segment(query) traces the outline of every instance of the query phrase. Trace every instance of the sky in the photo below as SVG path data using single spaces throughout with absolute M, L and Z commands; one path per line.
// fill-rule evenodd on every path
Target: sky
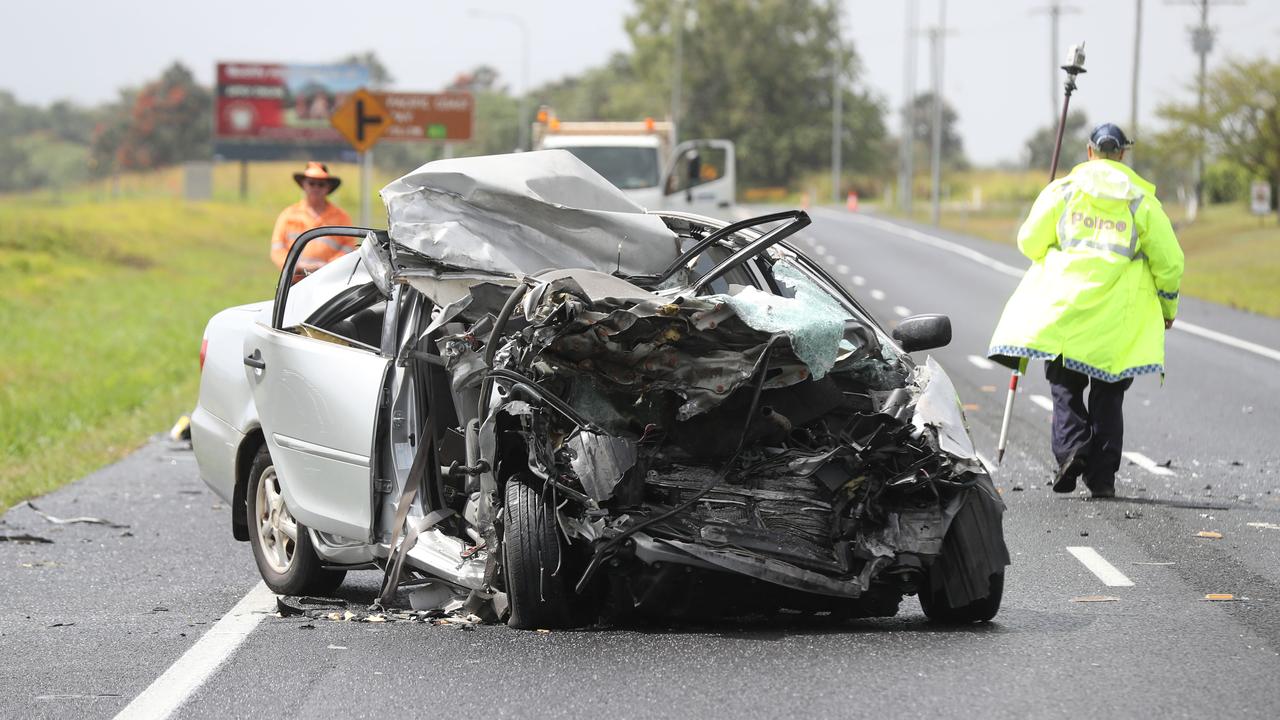
M 211 85 L 216 61 L 327 62 L 354 52 L 374 50 L 396 79 L 395 90 L 427 92 L 439 90 L 458 73 L 484 63 L 495 66 L 515 91 L 524 87 L 523 34 L 514 17 L 522 18 L 528 34 L 528 81 L 533 87 L 601 63 L 612 53 L 630 47 L 622 22 L 633 6 L 631 0 L 488 0 L 348 2 L 313 0 L 306 2 L 227 0 L 194 3 L 177 0 L 38 0 L 0 0 L 0 14 L 8 31 L 0 49 L 0 88 L 14 92 L 22 102 L 44 104 L 63 98 L 89 105 L 114 98 L 119 88 L 142 84 L 179 59 L 203 82 Z M 1019 159 L 1025 139 L 1056 117 L 1063 73 L 1052 70 L 1072 43 L 1086 41 L 1088 73 L 1082 76 L 1071 106 L 1085 110 L 1091 123 L 1113 120 L 1125 127 L 1129 122 L 1136 0 L 1062 0 L 1059 52 L 1049 53 L 1050 22 L 1043 9 L 1056 0 L 843 0 L 843 32 L 862 59 L 862 82 L 894 109 L 902 106 L 907 3 L 916 2 L 921 28 L 937 24 L 942 2 L 946 2 L 943 93 L 959 114 L 959 129 L 971 160 L 982 165 Z M 1191 51 L 1187 28 L 1197 20 L 1197 10 L 1176 0 L 1143 0 L 1137 140 L 1156 123 L 1156 107 L 1163 102 L 1189 99 L 1198 61 Z M 1280 3 L 1274 0 L 1213 4 L 1209 21 L 1220 33 L 1209 68 L 1229 57 L 1280 56 Z M 927 38 L 917 35 L 916 89 L 926 91 L 931 83 Z

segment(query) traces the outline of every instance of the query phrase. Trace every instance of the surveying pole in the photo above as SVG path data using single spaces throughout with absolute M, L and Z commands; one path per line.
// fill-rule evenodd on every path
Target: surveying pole
M 1068 74 L 1064 84 L 1064 98 L 1058 124 L 1050 172 L 1050 182 L 1056 179 L 1058 165 L 1070 100 L 1073 93 L 1076 89 L 1076 76 L 1086 72 L 1084 68 L 1085 57 L 1084 48 L 1084 42 L 1072 46 L 1068 52 L 1067 63 L 1061 67 Z M 996 464 L 1001 464 L 1007 446 L 1008 432 L 1011 421 L 1013 407 L 1020 378 L 1025 372 L 1028 364 L 1028 358 L 1021 358 L 1017 369 L 1013 371 L 1009 385 L 997 448 Z

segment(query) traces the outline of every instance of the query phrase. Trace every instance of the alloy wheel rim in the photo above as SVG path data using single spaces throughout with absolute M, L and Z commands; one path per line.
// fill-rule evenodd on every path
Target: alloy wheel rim
M 285 574 L 291 566 L 296 548 L 298 529 L 297 523 L 289 511 L 280 489 L 278 478 L 273 465 L 264 470 L 257 487 L 256 507 L 257 513 L 256 522 L 260 548 L 267 564 L 277 573 Z

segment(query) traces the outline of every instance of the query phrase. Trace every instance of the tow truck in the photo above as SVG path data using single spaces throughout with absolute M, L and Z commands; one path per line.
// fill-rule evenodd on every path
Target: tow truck
M 726 219 L 735 200 L 736 184 L 736 160 L 734 142 L 723 139 L 702 139 L 673 143 L 676 128 L 672 123 L 647 118 L 642 121 L 561 121 L 551 108 L 544 106 L 539 111 L 533 126 L 533 149 L 564 149 L 572 153 L 637 203 L 649 210 L 677 210 Z

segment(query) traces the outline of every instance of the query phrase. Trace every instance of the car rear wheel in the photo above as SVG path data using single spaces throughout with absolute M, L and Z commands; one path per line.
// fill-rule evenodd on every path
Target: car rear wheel
M 510 609 L 509 625 L 519 629 L 561 628 L 574 625 L 571 609 L 572 592 L 566 579 L 565 565 L 566 553 L 556 522 L 554 507 L 523 479 L 517 476 L 506 484 L 502 552 L 504 574 Z
M 346 571 L 326 570 L 315 552 L 307 529 L 292 516 L 280 488 L 279 479 L 268 449 L 264 444 L 257 454 L 251 468 L 246 495 L 246 519 L 255 560 L 265 583 L 272 591 L 282 595 L 327 595 L 340 586 Z
M 922 609 L 927 618 L 933 622 L 945 624 L 965 624 L 989 621 L 997 615 L 1001 605 L 1004 583 L 1004 571 L 992 573 L 989 579 L 989 591 L 987 596 L 973 601 L 960 607 L 953 607 L 946 596 L 945 587 L 929 588 L 922 588 L 919 597 Z

